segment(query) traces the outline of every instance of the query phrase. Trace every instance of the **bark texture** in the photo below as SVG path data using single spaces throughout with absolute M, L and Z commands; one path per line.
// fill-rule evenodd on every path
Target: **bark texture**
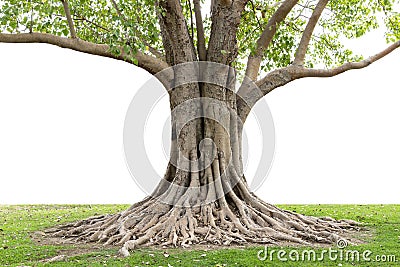
M 232 244 L 289 244 L 312 245 L 318 243 L 332 244 L 347 235 L 347 232 L 357 228 L 357 222 L 345 220 L 335 220 L 329 217 L 319 218 L 298 214 L 280 209 L 263 201 L 250 192 L 242 172 L 238 134 L 237 116 L 227 111 L 232 107 L 221 105 L 221 100 L 216 103 L 212 100 L 205 105 L 188 105 L 178 109 L 175 123 L 179 125 L 179 120 L 185 116 L 180 112 L 188 112 L 195 107 L 205 113 L 209 113 L 220 118 L 219 123 L 211 122 L 203 118 L 184 126 L 173 141 L 171 156 L 177 158 L 177 162 L 170 162 L 164 178 L 151 196 L 133 205 L 126 211 L 112 215 L 104 215 L 47 230 L 48 234 L 76 242 L 98 242 L 107 245 L 115 244 L 121 246 L 120 253 L 125 256 L 129 256 L 129 252 L 139 246 L 159 245 L 187 247 L 196 244 L 209 244 L 225 246 Z M 201 150 L 193 148 L 202 136 L 213 141 L 204 145 Z M 215 88 L 216 96 L 220 96 L 221 88 Z M 204 125 L 201 132 L 196 129 L 197 125 Z M 188 155 L 189 162 L 185 163 L 184 158 Z
M 349 220 L 336 220 L 328 217 L 316 218 L 282 210 L 261 200 L 250 191 L 243 173 L 241 154 L 241 132 L 243 128 L 236 103 L 237 95 L 231 89 L 235 77 L 230 68 L 221 64 L 202 71 L 200 75 L 211 75 L 210 79 L 217 80 L 216 84 L 190 83 L 186 84 L 184 79 L 195 73 L 197 69 L 191 64 L 175 68 L 173 81 L 169 86 L 176 87 L 170 90 L 172 121 L 171 159 L 164 177 L 151 195 L 142 201 L 133 205 L 126 211 L 112 215 L 104 215 L 47 230 L 48 234 L 76 242 L 98 242 L 107 245 L 113 244 L 121 246 L 120 253 L 125 256 L 129 256 L 129 252 L 139 246 L 157 245 L 186 247 L 197 244 L 209 244 L 225 246 L 232 244 L 289 244 L 312 245 L 318 243 L 332 244 L 348 235 L 348 231 L 357 229 L 357 223 Z

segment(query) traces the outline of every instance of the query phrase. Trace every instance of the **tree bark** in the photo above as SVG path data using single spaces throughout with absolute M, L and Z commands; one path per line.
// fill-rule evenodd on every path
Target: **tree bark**
M 165 176 L 152 194 L 141 202 L 135 204 L 125 211 L 114 215 L 100 216 L 48 230 L 48 234 L 75 241 L 96 242 L 121 245 L 120 253 L 125 256 L 129 256 L 129 251 L 139 246 L 154 245 L 187 247 L 194 244 L 205 243 L 227 246 L 232 243 L 243 244 L 250 243 L 279 244 L 288 242 L 305 245 L 320 243 L 331 243 L 339 240 L 346 230 L 356 227 L 356 222 L 343 220 L 338 221 L 331 218 L 319 219 L 286 211 L 266 203 L 259 199 L 250 191 L 243 174 L 241 157 L 240 138 L 242 129 L 236 104 L 236 94 L 230 89 L 235 80 L 234 73 L 226 66 L 220 65 L 201 71 L 201 75 L 213 75 L 217 81 L 206 88 L 206 95 L 201 98 L 194 93 L 201 84 L 191 83 L 187 86 L 182 78 L 198 74 L 192 63 L 182 69 L 177 67 L 174 74 L 175 80 L 170 91 L 173 132 L 172 134 L 171 157 Z
M 196 63 L 189 63 L 197 60 L 196 52 L 183 15 L 180 0 L 163 0 L 158 3 L 159 11 L 158 15 L 167 63 L 175 68 L 157 76 L 167 88 L 170 97 L 171 119 L 172 126 L 170 160 L 164 177 L 153 193 L 142 201 L 133 205 L 127 210 L 117 214 L 97 217 L 49 230 L 50 234 L 74 241 L 96 242 L 122 245 L 120 252 L 125 256 L 129 255 L 129 251 L 139 246 L 152 245 L 170 245 L 186 247 L 193 244 L 206 243 L 221 245 L 253 243 L 277 244 L 291 242 L 299 244 L 332 243 L 339 239 L 346 229 L 355 227 L 355 222 L 343 220 L 339 221 L 329 218 L 319 219 L 282 210 L 259 199 L 250 191 L 243 173 L 241 139 L 244 121 L 255 102 L 269 91 L 292 80 L 297 72 L 290 72 L 284 69 L 271 73 L 268 77 L 268 82 L 263 83 L 257 91 L 252 79 L 235 94 L 236 73 L 230 66 L 237 58 L 237 41 L 236 36 L 241 16 L 247 1 L 214 0 L 212 7 L 212 25 L 207 52 L 202 39 L 199 53 L 201 59 L 207 59 L 200 68 Z M 277 22 L 283 19 L 297 1 L 286 0 L 280 9 L 275 21 L 271 22 L 275 31 Z M 271 30 L 267 29 L 260 42 L 260 52 L 267 46 Z M 200 19 L 197 2 L 197 15 Z M 256 65 L 254 72 L 259 71 Z

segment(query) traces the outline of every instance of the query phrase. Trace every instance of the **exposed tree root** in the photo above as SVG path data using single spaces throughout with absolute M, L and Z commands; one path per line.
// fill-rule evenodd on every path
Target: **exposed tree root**
M 77 242 L 96 242 L 108 245 L 114 244 L 122 247 L 119 252 L 125 256 L 129 256 L 129 251 L 139 246 L 158 245 L 187 247 L 193 244 L 209 243 L 216 245 L 244 244 L 249 243 L 278 244 L 290 242 L 305 245 L 320 243 L 332 244 L 338 241 L 348 231 L 356 228 L 357 222 L 346 220 L 335 220 L 329 217 L 317 218 L 286 211 L 264 202 L 255 196 L 249 191 L 242 177 L 230 191 L 225 176 L 218 173 L 220 169 L 225 169 L 221 155 L 204 173 L 210 185 L 215 176 L 223 179 L 215 179 L 213 185 L 208 187 L 206 194 L 202 194 L 203 188 L 195 185 L 199 182 L 198 176 L 191 175 L 191 186 L 177 198 L 177 191 L 169 188 L 157 196 L 148 197 L 141 202 L 135 204 L 125 211 L 114 215 L 104 215 L 95 217 L 47 230 L 48 234 Z M 166 204 L 165 198 L 170 198 L 172 193 L 176 201 L 174 205 Z M 207 201 L 220 194 L 225 193 L 215 201 Z M 235 175 L 234 171 L 228 167 L 228 175 Z

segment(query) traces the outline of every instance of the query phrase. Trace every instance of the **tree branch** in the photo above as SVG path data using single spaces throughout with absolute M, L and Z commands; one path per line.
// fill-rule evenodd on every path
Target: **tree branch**
M 161 31 L 161 35 L 164 49 L 165 53 L 165 60 L 170 66 L 174 65 L 174 56 L 173 49 L 170 36 L 168 32 L 163 18 L 159 11 L 157 9 L 157 14 Z
M 303 33 L 300 43 L 296 52 L 295 59 L 293 64 L 296 65 L 303 65 L 308 46 L 309 46 L 310 41 L 312 34 L 319 19 L 329 0 L 320 0 L 316 6 L 307 24 L 306 28 Z
M 190 37 L 193 43 L 194 43 L 194 26 L 193 11 L 192 7 L 191 2 L 190 0 L 186 0 L 186 4 L 189 8 L 190 18 Z
M 256 48 L 255 52 L 248 57 L 246 72 L 246 76 L 253 80 L 253 82 L 257 78 L 264 52 L 268 47 L 272 40 L 276 32 L 278 24 L 283 21 L 299 0 L 285 0 L 280 6 L 277 11 L 273 14 L 269 20 L 267 25 L 260 37 L 257 41 Z
M 151 46 L 152 45 L 145 41 L 144 40 L 144 44 L 148 47 L 149 52 L 161 60 L 165 60 L 165 57 L 162 52 L 161 52 L 155 48 Z
M 61 0 L 63 4 L 65 13 L 67 20 L 70 32 L 72 38 L 77 38 L 77 36 L 74 25 L 73 20 L 71 16 L 70 9 L 68 4 L 68 0 Z
M 207 61 L 219 63 L 226 65 L 231 65 L 236 60 L 238 52 L 237 39 L 237 33 L 241 20 L 241 16 L 244 10 L 248 0 L 213 0 L 211 6 L 211 30 L 208 43 L 207 54 Z
M 197 46 L 199 58 L 200 61 L 206 61 L 207 54 L 205 40 L 205 35 L 202 17 L 201 10 L 200 0 L 194 0 L 194 8 L 196 24 L 197 32 Z
M 255 4 L 254 4 L 252 0 L 249 0 L 249 2 L 251 5 L 252 10 L 256 19 L 258 25 L 261 30 L 263 28 L 261 23 L 257 15 L 256 10 Z M 264 16 L 263 14 L 262 12 L 262 16 Z
M 123 53 L 119 56 L 112 54 L 109 50 L 109 46 L 104 44 L 96 44 L 85 41 L 78 38 L 74 39 L 56 36 L 51 34 L 43 33 L 31 33 L 9 34 L 0 33 L 0 42 L 7 43 L 45 43 L 55 45 L 64 48 L 66 48 L 85 53 L 126 61 L 133 64 L 133 60 L 127 59 L 127 55 Z M 154 74 L 164 69 L 169 67 L 169 65 L 163 61 L 151 56 L 138 52 L 134 56 L 138 62 L 138 66 L 141 67 L 151 73 Z
M 314 69 L 300 68 L 295 74 L 296 79 L 300 78 L 309 77 L 332 77 L 353 69 L 360 69 L 366 67 L 375 62 L 379 60 L 392 52 L 396 49 L 400 47 L 400 41 L 397 41 L 382 51 L 364 60 L 357 62 L 349 62 L 342 65 L 338 67 L 331 69 Z
M 119 8 L 116 2 L 114 1 L 116 0 L 111 0 L 113 6 L 118 15 L 122 20 L 127 21 L 126 17 L 124 17 Z
M 168 38 L 168 40 L 163 40 L 165 48 L 166 42 L 168 42 L 168 46 L 170 46 L 173 54 L 173 63 L 178 64 L 196 60 L 195 49 L 191 40 L 185 17 L 182 8 L 181 4 L 179 0 L 161 0 L 158 4 L 159 8 L 165 12 L 159 12 L 159 18 L 162 31 L 166 31 L 163 35 L 163 39 Z M 167 59 L 170 56 L 166 55 Z
M 75 21 L 83 21 L 88 23 L 94 26 L 107 32 L 111 31 L 110 30 L 102 26 L 91 20 L 85 18 L 85 17 L 73 15 L 76 17 L 72 19 Z
M 359 62 L 348 62 L 336 68 L 330 69 L 309 69 L 296 65 L 291 65 L 285 68 L 275 70 L 267 74 L 266 76 L 254 83 L 247 81 L 242 85 L 237 94 L 238 115 L 242 122 L 244 123 L 251 109 L 257 102 L 259 100 L 267 94 L 277 88 L 285 85 L 297 79 L 308 77 L 332 77 L 353 69 L 360 69 L 368 66 L 386 56 L 395 50 L 400 47 L 400 41 L 397 41 L 382 51 L 366 59 Z

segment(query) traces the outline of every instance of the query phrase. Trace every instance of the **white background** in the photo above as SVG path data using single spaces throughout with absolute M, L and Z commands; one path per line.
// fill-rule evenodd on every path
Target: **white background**
M 123 62 L 80 53 L 44 44 L 0 44 L 0 204 L 31 203 L 132 203 L 141 199 L 145 196 L 130 176 L 124 161 L 122 136 L 125 113 L 132 98 L 138 89 L 150 76 L 145 71 Z M 309 78 L 296 81 L 269 94 L 266 98 L 274 118 L 277 138 L 275 160 L 267 180 L 256 193 L 264 199 L 272 203 L 400 203 L 399 187 L 400 169 L 400 104 L 399 72 L 400 50 L 365 69 L 351 71 L 336 77 L 327 79 Z M 169 112 L 168 102 L 166 97 L 155 110 L 152 122 L 146 134 L 146 144 L 155 167 L 161 176 L 164 172 L 166 161 L 161 144 L 161 132 Z M 246 127 L 250 142 L 250 164 L 245 174 L 250 181 L 259 160 L 261 138 L 254 122 Z M 349 45 L 366 55 L 382 50 L 386 46 L 381 36 L 371 35 Z

